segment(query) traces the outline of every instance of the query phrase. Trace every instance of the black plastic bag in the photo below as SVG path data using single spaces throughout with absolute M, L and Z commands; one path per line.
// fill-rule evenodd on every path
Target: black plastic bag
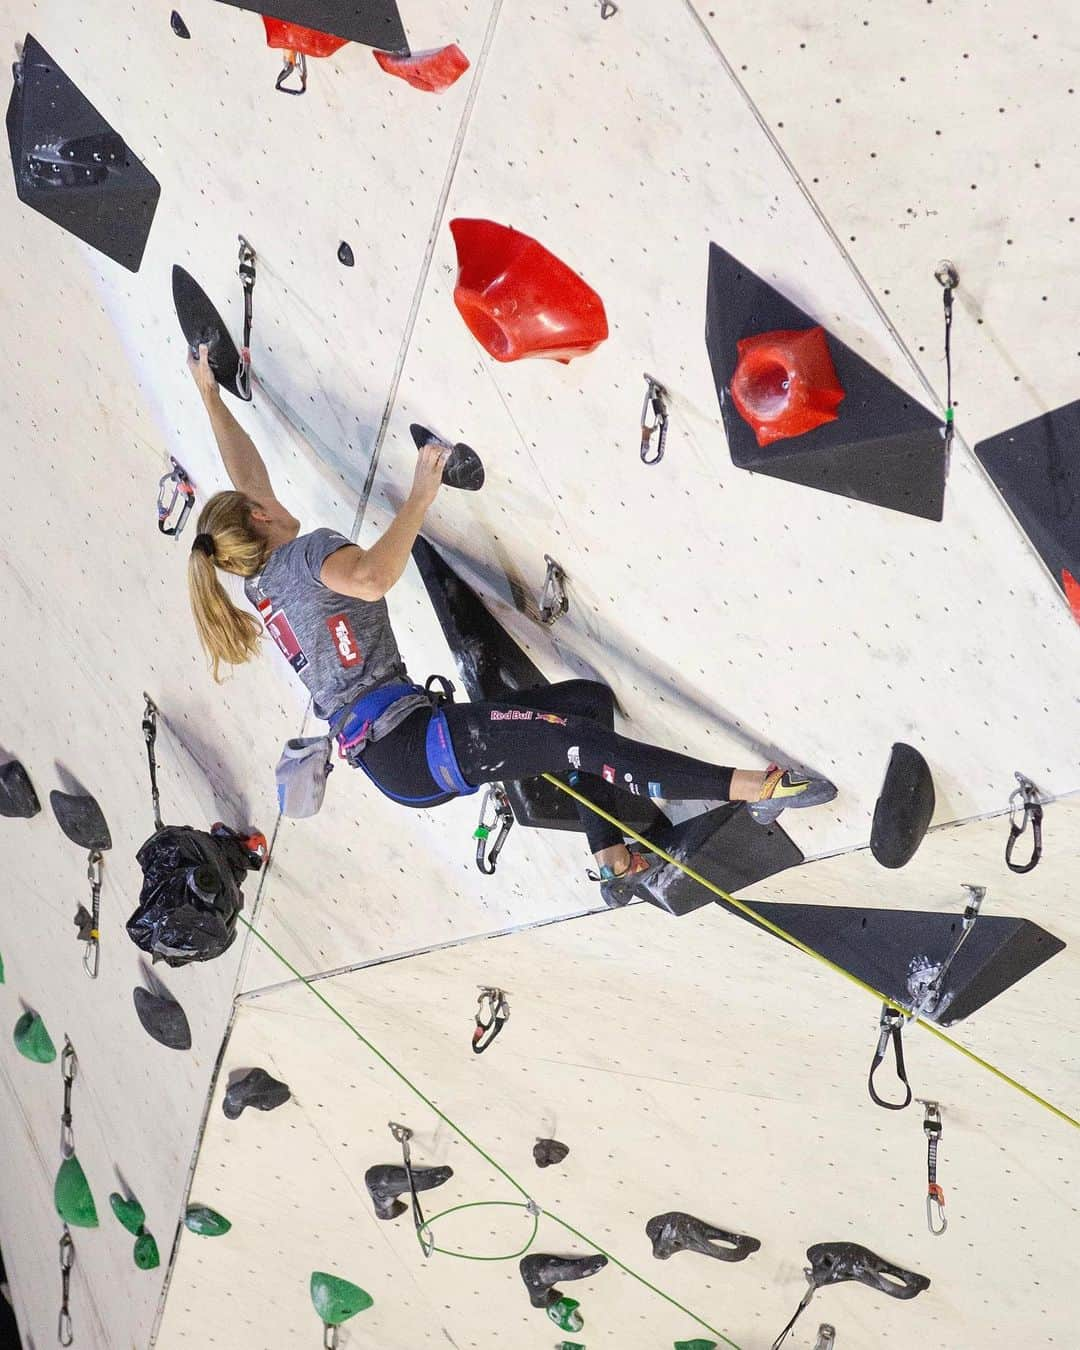
M 214 825 L 212 834 L 186 826 L 165 826 L 141 845 L 136 857 L 145 875 L 138 908 L 126 924 L 127 932 L 138 947 L 173 967 L 214 958 L 228 950 L 236 936 L 236 918 L 244 903 L 240 887 L 247 871 L 261 868 L 262 860 L 239 834 L 222 825 Z

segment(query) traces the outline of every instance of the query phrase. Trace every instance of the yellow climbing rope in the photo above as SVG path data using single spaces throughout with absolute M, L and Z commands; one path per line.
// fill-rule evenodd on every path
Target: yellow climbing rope
M 676 858 L 600 807 L 575 789 L 549 773 L 543 773 L 543 778 L 661 858 L 676 867 L 687 876 L 764 928 L 843 977 L 878 1001 L 901 1013 L 941 1041 L 1071 1126 L 1080 1128 L 1080 1121 L 1024 1085 L 996 1066 L 955 1040 L 937 1026 L 921 1017 L 911 1018 L 909 1010 L 753 909 L 750 905 L 732 896 L 681 860 Z

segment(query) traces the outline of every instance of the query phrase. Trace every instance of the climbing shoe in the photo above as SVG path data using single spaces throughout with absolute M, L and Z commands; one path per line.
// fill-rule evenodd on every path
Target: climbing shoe
M 826 779 L 806 777 L 796 771 L 772 765 L 767 772 L 761 795 L 757 801 L 748 803 L 748 812 L 757 823 L 764 825 L 773 823 L 784 809 L 817 806 L 833 800 L 837 795 L 837 788 Z
M 636 888 L 641 882 L 651 880 L 664 865 L 664 861 L 651 852 L 643 852 L 632 843 L 629 847 L 630 857 L 629 866 L 625 872 L 616 873 L 610 865 L 603 865 L 598 873 L 589 870 L 589 878 L 599 882 L 602 896 L 606 905 L 611 908 L 624 906 L 635 896 Z

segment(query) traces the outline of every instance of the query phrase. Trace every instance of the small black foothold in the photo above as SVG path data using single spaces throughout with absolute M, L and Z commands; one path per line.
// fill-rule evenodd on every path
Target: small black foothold
M 175 10 L 171 12 L 170 20 L 171 28 L 175 35 L 183 39 L 190 39 L 190 32 L 180 14 Z
M 274 1078 L 261 1068 L 255 1068 L 228 1086 L 222 1103 L 224 1114 L 230 1119 L 237 1119 L 248 1106 L 264 1111 L 275 1109 L 289 1100 L 291 1095 L 289 1088 L 285 1083 Z
M 355 263 L 355 259 L 353 251 L 351 247 L 346 241 L 342 241 L 339 246 L 337 253 L 338 260 L 345 266 L 349 267 L 353 267 Z
M 541 1139 L 537 1140 L 533 1150 L 534 1161 L 539 1168 L 543 1168 L 560 1163 L 567 1157 L 570 1150 L 565 1144 L 553 1139 Z

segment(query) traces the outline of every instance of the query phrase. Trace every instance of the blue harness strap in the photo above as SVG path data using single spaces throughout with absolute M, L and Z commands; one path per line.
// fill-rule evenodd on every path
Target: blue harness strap
M 353 758 L 350 751 L 367 741 L 372 723 L 394 703 L 408 694 L 428 694 L 421 686 L 402 682 L 382 686 L 363 695 L 353 704 L 333 715 L 330 721 L 331 735 L 336 737 L 341 755 L 354 765 L 360 767 L 375 786 L 388 798 L 401 804 L 418 807 L 440 804 L 456 796 L 472 795 L 479 788 L 467 782 L 462 775 L 456 758 L 445 715 L 441 707 L 434 704 L 427 731 L 425 749 L 429 773 L 440 789 L 436 794 L 421 798 L 406 798 L 393 793 L 381 784 L 363 762 L 362 754 Z

